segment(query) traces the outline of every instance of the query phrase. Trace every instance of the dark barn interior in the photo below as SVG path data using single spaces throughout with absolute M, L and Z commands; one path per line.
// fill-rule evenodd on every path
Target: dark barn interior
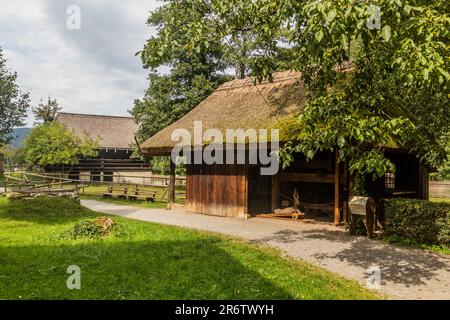
M 336 155 L 330 152 L 317 155 L 313 160 L 307 161 L 305 157 L 299 154 L 294 156 L 294 161 L 289 167 L 282 169 L 275 176 L 261 175 L 259 165 L 224 165 L 220 164 L 210 165 L 188 165 L 186 207 L 188 211 L 214 215 L 242 217 L 248 214 L 254 216 L 260 216 L 273 213 L 275 209 L 293 206 L 293 194 L 296 189 L 299 195 L 301 211 L 306 214 L 305 218 L 329 222 L 346 220 L 348 216 L 347 202 L 350 196 L 351 175 L 348 171 L 346 162 L 338 162 L 338 177 L 335 176 L 336 162 Z M 382 199 L 392 197 L 410 197 L 427 199 L 428 195 L 428 170 L 413 155 L 397 151 L 385 153 L 396 164 L 396 172 L 386 173 L 385 177 L 374 181 L 369 175 L 366 180 L 366 188 L 368 195 L 373 197 L 378 202 Z

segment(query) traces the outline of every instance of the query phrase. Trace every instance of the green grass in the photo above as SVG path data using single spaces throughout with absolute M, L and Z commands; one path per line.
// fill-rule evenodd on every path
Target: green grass
M 384 236 L 382 237 L 383 241 L 384 241 L 391 244 L 396 244 L 401 246 L 417 248 L 427 250 L 446 255 L 450 255 L 450 247 L 447 245 L 441 244 L 443 245 L 436 245 L 421 243 L 416 241 L 412 239 L 408 239 L 403 237 L 393 235 L 391 236 Z
M 0 299 L 374 299 L 380 297 L 356 283 L 309 264 L 285 258 L 276 250 L 230 238 L 193 230 L 148 223 L 113 216 L 121 232 L 101 239 L 82 239 L 72 240 L 59 236 L 80 221 L 101 215 L 82 207 L 70 199 L 41 199 L 9 201 L 0 197 Z M 66 288 L 67 275 L 66 270 L 69 265 L 78 265 L 81 269 L 81 290 L 70 290 Z
M 450 198 L 430 198 L 430 201 L 435 202 L 445 202 L 450 203 Z

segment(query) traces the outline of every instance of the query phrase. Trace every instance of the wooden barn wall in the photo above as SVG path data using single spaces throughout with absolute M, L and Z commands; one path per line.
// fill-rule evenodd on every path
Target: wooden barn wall
M 186 193 L 186 209 L 193 212 L 228 217 L 243 217 L 246 212 L 247 191 L 246 180 L 246 167 L 243 165 L 189 165 L 187 168 Z

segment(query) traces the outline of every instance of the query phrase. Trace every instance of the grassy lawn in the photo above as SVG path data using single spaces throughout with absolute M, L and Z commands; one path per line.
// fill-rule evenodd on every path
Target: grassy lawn
M 358 284 L 306 263 L 285 258 L 277 250 L 207 233 L 114 217 L 120 231 L 99 239 L 82 238 L 75 240 L 60 235 L 82 220 L 101 216 L 99 214 L 86 209 L 69 199 L 45 199 L 9 201 L 0 197 L 0 299 L 368 299 L 379 298 L 376 294 L 363 288 Z M 70 290 L 66 288 L 67 275 L 66 270 L 69 265 L 78 265 L 81 269 L 81 290 Z
M 430 198 L 430 201 L 437 202 L 445 202 L 450 203 L 450 198 Z

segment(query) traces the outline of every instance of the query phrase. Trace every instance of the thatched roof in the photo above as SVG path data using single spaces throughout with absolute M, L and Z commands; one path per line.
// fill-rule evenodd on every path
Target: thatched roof
M 81 138 L 86 134 L 90 136 L 93 139 L 98 139 L 100 148 L 129 149 L 131 144 L 134 143 L 134 136 L 138 130 L 138 126 L 131 117 L 108 116 L 100 115 L 79 114 L 71 113 L 64 113 L 60 112 L 56 117 L 55 121 L 63 125 L 68 129 L 73 130 L 74 133 Z
M 273 74 L 273 82 L 264 81 L 256 86 L 254 77 L 229 81 L 223 84 L 206 99 L 190 112 L 176 122 L 160 131 L 145 142 L 141 147 L 144 153 L 150 155 L 160 155 L 169 153 L 176 143 L 170 139 L 174 129 L 187 129 L 193 138 L 194 121 L 202 121 L 203 131 L 212 128 L 221 130 L 224 136 L 226 129 L 276 129 L 281 129 L 282 121 L 293 114 L 305 101 L 305 92 L 303 84 L 300 80 L 300 73 L 287 71 Z

